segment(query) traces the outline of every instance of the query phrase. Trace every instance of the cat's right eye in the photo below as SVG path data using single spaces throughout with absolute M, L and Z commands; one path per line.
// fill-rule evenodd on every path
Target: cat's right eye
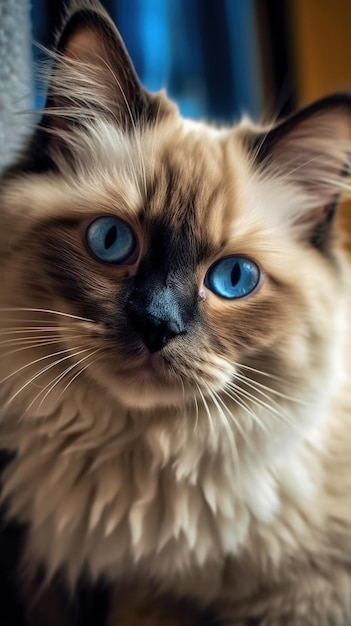
M 120 265 L 129 264 L 134 262 L 138 248 L 136 238 L 130 227 L 123 221 L 113 216 L 102 216 L 95 219 L 88 227 L 86 231 L 86 243 L 88 248 L 98 260 L 106 263 Z

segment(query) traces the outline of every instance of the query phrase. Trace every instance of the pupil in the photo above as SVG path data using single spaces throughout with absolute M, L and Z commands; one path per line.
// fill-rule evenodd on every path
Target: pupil
M 114 243 L 117 237 L 117 229 L 116 225 L 113 225 L 108 231 L 105 237 L 104 246 L 105 244 L 105 249 L 107 249 L 111 247 Z
M 241 271 L 240 266 L 238 262 L 236 262 L 232 270 L 231 275 L 231 282 L 233 287 L 236 286 L 240 279 L 241 275 Z

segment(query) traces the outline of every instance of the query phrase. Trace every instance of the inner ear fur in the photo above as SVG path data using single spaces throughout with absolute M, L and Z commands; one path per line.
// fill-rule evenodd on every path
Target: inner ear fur
M 58 57 L 51 86 L 51 92 L 57 90 L 57 94 L 74 100 L 82 105 L 100 106 L 114 115 L 119 122 L 127 125 L 136 123 L 145 114 L 149 104 L 148 95 L 141 85 L 122 39 L 112 20 L 99 4 L 89 2 L 79 6 L 76 2 L 67 18 L 57 44 Z M 70 84 L 69 78 L 73 73 L 75 82 Z M 66 80 L 68 83 L 69 93 L 65 94 Z

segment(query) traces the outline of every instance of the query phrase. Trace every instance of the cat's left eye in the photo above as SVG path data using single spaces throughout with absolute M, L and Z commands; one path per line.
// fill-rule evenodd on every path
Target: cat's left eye
M 256 264 L 251 260 L 245 257 L 236 256 L 232 256 L 221 259 L 214 264 L 207 273 L 205 280 L 205 285 L 214 293 L 222 298 L 231 299 L 238 299 L 247 296 L 254 291 L 260 281 L 261 272 Z
M 100 261 L 111 264 L 128 264 L 134 262 L 137 249 L 137 243 L 136 238 L 132 230 L 124 221 L 112 216 L 102 216 L 94 220 L 88 227 L 86 231 L 86 242 L 89 249 Z

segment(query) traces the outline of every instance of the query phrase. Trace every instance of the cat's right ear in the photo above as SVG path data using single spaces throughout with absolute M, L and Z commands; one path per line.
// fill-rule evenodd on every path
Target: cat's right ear
M 94 119 L 102 120 L 107 119 L 124 132 L 134 132 L 139 125 L 153 124 L 160 115 L 160 103 L 158 97 L 148 92 L 142 87 L 121 37 L 112 20 L 96 0 L 73 0 L 64 20 L 64 25 L 58 37 L 55 50 L 52 54 L 53 63 L 48 85 L 47 98 L 41 121 L 21 161 L 17 166 L 17 170 L 38 172 L 55 169 L 55 154 L 62 153 L 68 158 L 70 146 L 74 144 L 74 133 L 89 126 Z

